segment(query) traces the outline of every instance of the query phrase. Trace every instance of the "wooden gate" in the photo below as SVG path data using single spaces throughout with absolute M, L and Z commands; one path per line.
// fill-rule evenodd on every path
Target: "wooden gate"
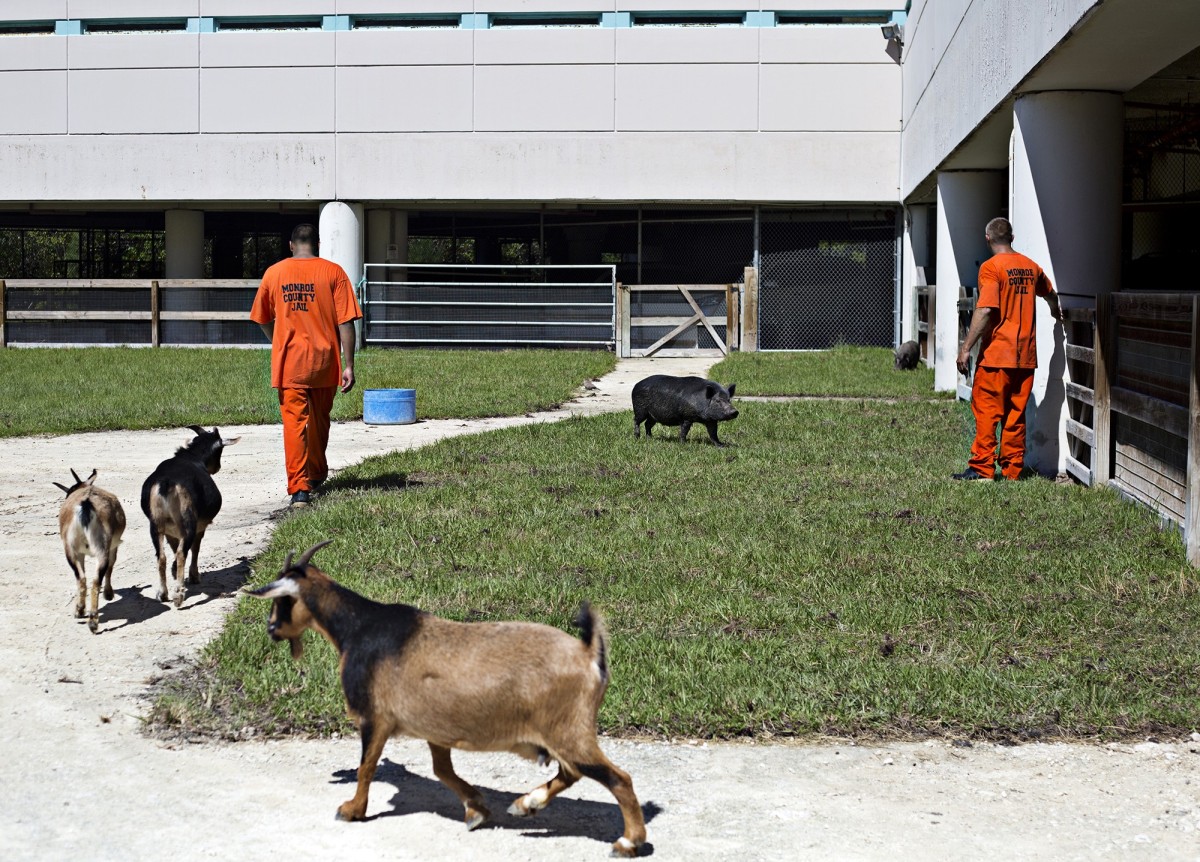
M 739 347 L 739 286 L 735 284 L 655 285 L 633 285 L 617 284 L 617 352 L 619 357 L 722 357 Z M 668 331 L 644 347 L 649 338 L 644 330 L 660 330 L 668 327 Z M 696 346 L 671 346 L 672 342 L 687 338 L 690 329 L 695 338 L 690 339 Z M 699 347 L 701 331 L 706 332 L 714 346 Z M 646 303 L 666 307 L 648 314 L 643 307 Z M 724 315 L 722 320 L 720 309 L 714 308 L 707 311 L 701 306 L 705 303 L 714 306 L 723 305 Z M 640 311 L 636 317 L 633 313 L 635 304 Z

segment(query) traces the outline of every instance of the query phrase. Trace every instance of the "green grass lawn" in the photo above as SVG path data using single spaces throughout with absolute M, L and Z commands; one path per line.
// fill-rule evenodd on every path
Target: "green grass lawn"
M 1200 721 L 1200 580 L 1184 561 L 1180 538 L 1109 492 L 1037 480 L 1014 483 L 952 483 L 947 475 L 965 461 L 971 425 L 968 410 L 952 402 L 903 401 L 746 404 L 739 419 L 722 427 L 730 449 L 666 438 L 635 441 L 624 413 L 452 439 L 424 449 L 375 458 L 339 474 L 317 506 L 283 520 L 250 579 L 257 586 L 275 577 L 286 551 L 334 537 L 315 561 L 343 584 L 379 600 L 407 602 L 456 619 L 529 619 L 566 628 L 580 601 L 588 598 L 608 617 L 613 677 L 600 722 L 606 732 L 717 737 L 751 734 L 962 735 L 1013 739 L 1063 735 L 1115 737 L 1194 730 Z M 247 724 L 267 733 L 347 731 L 333 651 L 311 631 L 301 668 L 265 634 L 266 602 L 245 597 L 191 674 L 170 683 L 153 708 L 152 722 L 187 732 L 235 733 Z
M 708 376 L 724 384 L 736 383 L 738 395 L 768 395 L 775 396 L 798 395 L 892 398 L 950 398 L 952 393 L 935 393 L 933 389 L 933 371 L 921 365 L 910 371 L 897 371 L 893 369 L 894 352 L 886 348 L 839 346 L 828 351 L 773 353 L 733 353 L 716 365 Z
M 269 353 L 265 350 L 162 348 L 158 349 L 112 348 L 36 349 L 0 349 L 0 437 L 95 430 L 155 428 L 195 424 L 212 425 L 278 423 L 278 401 L 270 385 Z M 357 386 L 350 394 L 335 398 L 333 419 L 352 419 L 362 417 L 362 388 L 416 387 L 418 415 L 423 418 L 457 418 L 513 415 L 549 408 L 569 399 L 585 379 L 609 372 L 616 362 L 610 353 L 576 351 L 452 351 L 371 349 L 360 353 L 356 361 Z

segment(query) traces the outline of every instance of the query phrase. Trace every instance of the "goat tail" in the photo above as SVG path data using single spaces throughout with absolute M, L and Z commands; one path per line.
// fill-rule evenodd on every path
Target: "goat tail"
M 85 532 L 90 532 L 89 528 L 95 517 L 95 509 L 90 499 L 85 498 L 78 505 L 76 509 L 76 517 L 79 524 Z
M 602 617 L 593 610 L 589 602 L 584 601 L 574 622 L 575 626 L 580 629 L 582 643 L 589 651 L 592 662 L 596 668 L 602 684 L 608 684 L 609 672 L 607 663 L 608 641 L 607 631 Z

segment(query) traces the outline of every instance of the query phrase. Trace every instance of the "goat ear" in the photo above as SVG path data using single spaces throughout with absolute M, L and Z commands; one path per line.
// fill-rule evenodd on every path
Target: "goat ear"
M 304 647 L 302 639 L 300 636 L 289 639 L 290 652 L 293 660 L 300 660 L 304 651 Z
M 86 480 L 84 480 L 84 484 L 91 486 L 94 482 L 98 474 L 97 469 L 93 468 L 92 472 Z
M 222 446 L 225 447 L 231 446 L 236 444 L 240 441 L 241 437 L 239 435 L 238 437 L 230 438 L 222 440 Z
M 51 483 L 68 495 L 71 493 L 71 489 L 61 484 L 56 482 Z
M 267 599 L 272 599 L 284 596 L 299 596 L 299 587 L 294 578 L 284 577 L 270 583 L 256 590 L 249 591 L 249 595 Z
M 205 433 L 205 429 L 200 426 L 196 425 L 185 426 L 190 430 L 192 430 L 195 434 L 200 435 Z

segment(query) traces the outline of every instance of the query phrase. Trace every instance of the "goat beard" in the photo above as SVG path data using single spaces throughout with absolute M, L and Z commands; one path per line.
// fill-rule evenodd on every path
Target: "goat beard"
M 295 660 L 301 659 L 304 651 L 304 645 L 301 637 L 289 638 L 291 657 Z

